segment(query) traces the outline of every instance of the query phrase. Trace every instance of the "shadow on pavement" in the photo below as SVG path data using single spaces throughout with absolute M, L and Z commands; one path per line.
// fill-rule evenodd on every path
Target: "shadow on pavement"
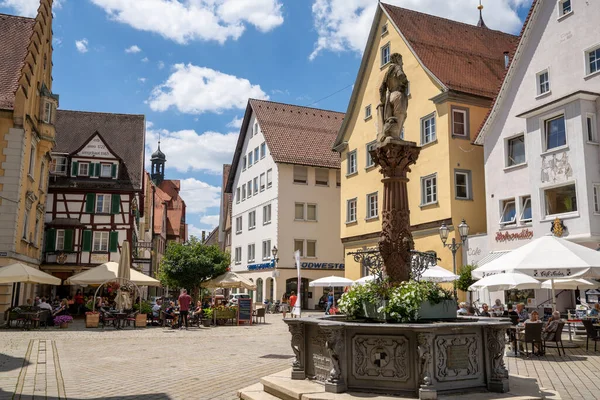
M 41 396 L 47 400 L 112 400 L 122 399 L 124 400 L 131 399 L 131 400 L 143 398 L 145 400 L 173 400 L 169 395 L 162 393 L 149 393 L 132 395 L 114 396 L 91 397 L 79 398 L 69 396 L 67 392 L 66 397 Z M 13 399 L 14 393 L 7 392 L 0 389 L 0 399 Z M 30 398 L 30 396 L 25 396 L 26 398 Z
M 20 369 L 24 366 L 30 364 L 24 360 L 26 359 L 19 357 L 13 357 L 6 355 L 0 353 L 0 373 Z

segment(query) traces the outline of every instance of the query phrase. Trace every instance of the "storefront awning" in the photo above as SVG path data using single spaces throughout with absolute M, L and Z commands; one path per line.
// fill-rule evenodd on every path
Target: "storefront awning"
M 506 250 L 504 251 L 497 251 L 491 252 L 487 255 L 478 261 L 476 263 L 478 267 L 480 267 L 504 255 L 510 252 L 512 250 Z

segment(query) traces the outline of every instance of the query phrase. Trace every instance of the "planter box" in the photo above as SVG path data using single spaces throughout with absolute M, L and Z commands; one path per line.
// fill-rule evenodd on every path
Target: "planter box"
M 86 328 L 98 328 L 99 324 L 100 314 L 86 314 L 85 319 L 85 324 Z
M 137 314 L 135 317 L 135 327 L 146 327 L 147 323 L 147 314 Z
M 216 310 L 216 319 L 233 319 L 236 317 L 236 313 L 233 311 L 226 311 Z
M 387 305 L 387 301 L 381 301 L 377 303 L 363 303 L 363 307 L 364 315 L 367 319 L 373 320 L 381 322 L 385 322 L 389 319 L 387 315 L 383 312 L 379 312 L 378 309 L 383 306 L 383 307 Z
M 59 325 L 60 329 L 67 329 L 69 324 L 67 323 L 62 323 Z
M 457 302 L 454 300 L 445 300 L 440 303 L 432 305 L 431 303 L 427 301 L 421 304 L 421 307 L 419 311 L 419 315 L 420 319 L 436 320 L 445 319 L 456 319 L 457 315 Z

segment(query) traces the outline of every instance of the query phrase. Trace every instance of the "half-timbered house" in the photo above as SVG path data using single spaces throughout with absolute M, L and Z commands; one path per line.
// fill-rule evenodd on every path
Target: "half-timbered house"
M 56 145 L 52 153 L 51 173 L 46 204 L 44 253 L 42 269 L 62 279 L 66 279 L 73 274 L 109 261 L 119 262 L 122 241 L 127 240 L 135 245 L 139 236 L 139 217 L 143 212 L 144 160 L 145 116 L 139 115 L 114 114 L 59 110 L 56 116 Z M 68 292 L 68 288 L 60 287 L 59 291 Z

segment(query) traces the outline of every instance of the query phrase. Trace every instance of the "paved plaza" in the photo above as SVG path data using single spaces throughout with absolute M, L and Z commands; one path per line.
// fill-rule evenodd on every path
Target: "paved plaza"
M 0 330 L 0 399 L 60 398 L 75 399 L 236 399 L 236 390 L 257 383 L 261 377 L 289 368 L 292 356 L 288 331 L 280 315 L 267 315 L 267 324 L 240 327 L 228 326 L 213 328 L 191 328 L 187 331 L 172 330 L 159 327 L 135 330 L 85 329 L 82 321 L 76 321 L 67 331 L 52 328 L 34 331 Z M 510 374 L 537 378 L 543 388 L 557 390 L 562 399 L 600 399 L 600 353 L 585 352 L 585 345 L 577 349 L 567 349 L 566 357 L 559 357 L 554 349 L 550 349 L 546 357 L 526 359 L 520 358 L 507 358 Z

